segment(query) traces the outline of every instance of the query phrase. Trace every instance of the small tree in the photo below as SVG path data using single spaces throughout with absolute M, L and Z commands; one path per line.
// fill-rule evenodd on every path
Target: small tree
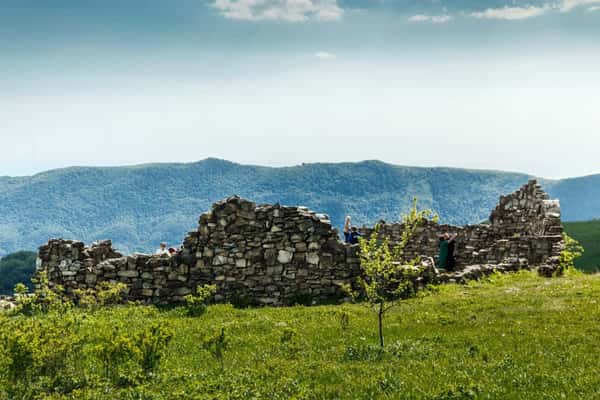
M 558 275 L 562 275 L 567 272 L 575 270 L 575 260 L 583 255 L 584 251 L 583 246 L 579 242 L 568 235 L 569 234 L 564 233 L 563 236 L 564 243 L 564 247 L 563 251 L 559 254 L 559 266 L 555 274 Z
M 354 297 L 361 297 L 365 300 L 363 304 L 367 305 L 375 311 L 378 317 L 379 339 L 380 346 L 384 347 L 383 323 L 385 314 L 402 300 L 416 296 L 416 278 L 423 272 L 419 256 L 408 261 L 405 256 L 405 249 L 408 243 L 424 220 L 429 219 L 438 220 L 431 210 L 418 211 L 417 200 L 414 199 L 410 212 L 402 216 L 403 229 L 400 241 L 395 246 L 391 245 L 388 237 L 380 237 L 381 227 L 378 223 L 368 239 L 360 238 L 360 262 L 362 273 L 358 281 L 358 290 L 352 293 Z

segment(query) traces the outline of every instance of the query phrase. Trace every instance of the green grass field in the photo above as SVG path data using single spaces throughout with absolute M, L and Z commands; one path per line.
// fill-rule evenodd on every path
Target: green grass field
M 598 345 L 600 341 L 600 275 L 581 275 L 548 279 L 540 278 L 531 273 L 496 276 L 485 282 L 464 286 L 448 285 L 425 297 L 406 301 L 390 313 L 385 325 L 386 351 L 378 349 L 375 314 L 361 305 L 244 309 L 235 309 L 228 305 L 210 306 L 206 314 L 194 318 L 186 316 L 183 308 L 163 310 L 147 306 L 114 307 L 93 311 L 77 309 L 32 317 L 0 315 L 1 338 L 0 359 L 0 399 L 420 399 L 600 399 L 600 375 L 598 371 Z M 157 369 L 144 374 L 137 353 L 122 353 L 120 345 L 129 341 L 152 345 L 162 357 Z M 165 348 L 138 333 L 148 332 L 151 326 L 168 327 L 175 334 Z M 204 348 L 205 338 L 219 332 L 223 327 L 227 344 L 220 362 L 215 352 Z M 31 366 L 32 376 L 20 375 L 15 364 Z
M 565 231 L 572 237 L 579 241 L 583 246 L 585 250 L 584 255 L 575 262 L 577 268 L 587 272 L 596 272 L 600 270 L 600 220 L 591 220 L 593 221 L 577 222 L 565 222 L 564 225 Z

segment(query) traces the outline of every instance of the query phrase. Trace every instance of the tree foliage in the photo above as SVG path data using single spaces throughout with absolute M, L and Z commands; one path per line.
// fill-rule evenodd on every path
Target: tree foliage
M 419 227 L 425 219 L 437 218 L 431 210 L 418 210 L 415 198 L 410 211 L 402 216 L 403 228 L 401 239 L 396 245 L 392 246 L 388 237 L 382 237 L 380 231 L 381 225 L 377 225 L 369 238 L 359 240 L 360 248 L 360 263 L 362 271 L 361 277 L 357 279 L 358 291 L 354 293 L 356 297 L 362 297 L 364 303 L 375 310 L 378 316 L 379 338 L 380 346 L 384 347 L 383 320 L 385 314 L 396 305 L 398 301 L 412 297 L 416 294 L 416 280 L 422 272 L 419 256 L 410 260 L 405 257 L 405 248 Z
M 0 260 L 0 294 L 13 294 L 13 289 L 17 283 L 23 283 L 31 289 L 32 287 L 30 280 L 35 270 L 37 254 L 35 252 L 25 251 L 21 251 L 7 255 Z

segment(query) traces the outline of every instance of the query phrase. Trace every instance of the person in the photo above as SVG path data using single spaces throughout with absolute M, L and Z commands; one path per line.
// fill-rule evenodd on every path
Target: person
M 452 257 L 453 259 L 455 248 L 454 241 L 457 235 L 455 234 L 451 236 L 448 232 L 446 232 L 439 237 L 440 244 L 439 245 L 439 256 L 438 261 L 439 269 L 445 270 L 449 270 L 449 267 L 454 265 L 449 264 L 450 254 L 450 251 L 452 251 Z
M 454 271 L 456 267 L 456 240 L 455 240 L 457 236 L 455 233 L 452 237 L 449 237 L 448 246 L 447 263 L 446 263 L 448 272 L 449 271 Z
M 168 250 L 170 256 L 172 256 L 178 251 L 173 247 L 169 247 Z
M 166 255 L 170 257 L 170 254 L 168 249 L 167 248 L 167 244 L 164 242 L 163 241 L 160 245 L 159 250 L 158 248 L 155 254 L 161 256 Z
M 350 242 L 351 226 L 351 218 L 350 216 L 346 216 L 343 231 L 345 244 Z
M 349 236 L 348 242 L 353 245 L 356 244 L 358 244 L 359 240 L 359 237 L 363 236 L 358 232 L 358 230 L 356 226 L 353 226 L 351 229 Z

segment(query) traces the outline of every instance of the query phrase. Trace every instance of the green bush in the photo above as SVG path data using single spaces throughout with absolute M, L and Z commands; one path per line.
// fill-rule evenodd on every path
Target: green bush
M 208 301 L 213 297 L 216 292 L 216 285 L 205 285 L 197 287 L 196 291 L 196 295 L 188 295 L 184 298 L 186 306 L 187 315 L 193 317 L 197 317 L 201 316 L 206 312 L 207 306 Z
M 64 313 L 73 306 L 72 302 L 64 296 L 64 288 L 59 285 L 52 289 L 50 288 L 47 273 L 43 270 L 37 277 L 31 280 L 35 285 L 37 290 L 31 295 L 28 288 L 23 284 L 17 284 L 14 289 L 16 298 L 16 303 L 17 307 L 12 311 L 16 314 L 31 315 L 42 313 L 47 313 L 53 311 Z
M 559 266 L 555 274 L 559 276 L 564 274 L 568 272 L 575 272 L 575 260 L 583 255 L 584 250 L 580 243 L 565 233 L 563 235 L 564 243 L 564 248 L 561 252 L 559 256 Z

